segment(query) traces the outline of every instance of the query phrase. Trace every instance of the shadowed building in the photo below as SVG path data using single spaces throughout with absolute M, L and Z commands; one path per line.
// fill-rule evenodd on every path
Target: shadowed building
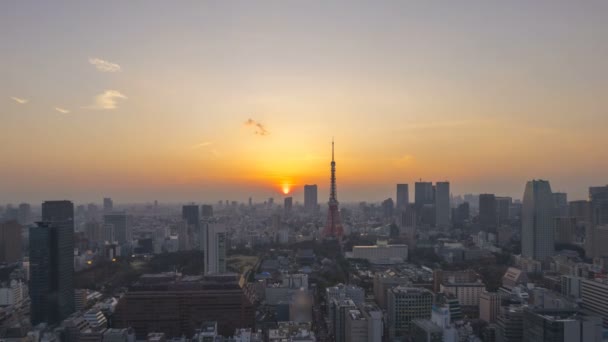
M 535 180 L 527 182 L 523 198 L 522 221 L 522 256 L 539 261 L 544 261 L 554 254 L 554 200 L 549 182 L 542 180 Z
M 138 339 L 145 338 L 149 332 L 163 332 L 168 337 L 192 336 L 201 326 L 205 321 L 217 321 L 219 334 L 229 336 L 238 328 L 253 328 L 255 311 L 250 299 L 244 293 L 238 282 L 238 274 L 219 274 L 203 276 L 186 276 L 182 277 L 172 273 L 164 274 L 145 275 L 119 300 L 113 321 L 115 327 L 133 327 Z
M 10 221 L 6 222 L 0 223 L 0 263 L 13 263 L 18 262 L 21 258 L 22 233 L 21 232 L 22 226 L 15 221 Z
M 29 293 L 31 302 L 30 317 L 33 325 L 45 322 L 51 324 L 59 323 L 75 311 L 75 302 L 73 281 L 74 263 L 73 253 L 74 247 L 72 222 L 41 222 L 35 227 L 30 227 L 29 231 L 30 247 L 30 280 Z

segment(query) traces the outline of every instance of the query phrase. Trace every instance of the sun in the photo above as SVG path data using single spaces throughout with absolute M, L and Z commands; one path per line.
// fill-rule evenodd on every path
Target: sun
M 285 183 L 285 184 L 282 185 L 282 191 L 285 195 L 289 194 L 289 193 L 291 189 L 290 190 L 290 185 Z

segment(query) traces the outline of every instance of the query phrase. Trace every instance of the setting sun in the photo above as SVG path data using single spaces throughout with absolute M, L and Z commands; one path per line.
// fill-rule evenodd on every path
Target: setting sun
M 288 184 L 283 184 L 282 187 L 282 191 L 285 195 L 290 193 L 291 188 L 290 190 L 290 185 Z

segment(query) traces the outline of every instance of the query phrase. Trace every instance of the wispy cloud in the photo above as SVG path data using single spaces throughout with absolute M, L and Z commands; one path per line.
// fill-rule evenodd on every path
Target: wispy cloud
M 105 110 L 109 110 L 117 108 L 117 103 L 122 100 L 126 100 L 128 97 L 116 90 L 105 90 L 104 92 L 98 95 L 94 99 L 94 104 L 84 107 L 90 109 Z
M 97 70 L 101 71 L 102 72 L 117 72 L 121 71 L 121 66 L 115 63 L 109 62 L 109 61 L 98 58 L 89 58 L 89 62 L 90 64 L 95 66 Z
M 54 110 L 58 112 L 63 114 L 67 114 L 70 113 L 70 110 L 59 107 L 54 107 Z
M 16 97 L 12 97 L 10 98 L 16 102 L 16 103 L 21 104 L 25 104 L 29 102 L 29 100 L 27 99 Z
M 244 123 L 244 125 L 249 127 L 253 127 L 254 131 L 254 134 L 262 136 L 265 136 L 271 133 L 265 128 L 265 126 L 261 123 L 256 121 L 250 118 Z
M 414 162 L 414 156 L 409 154 L 406 154 L 401 156 L 394 158 L 391 159 L 393 166 L 393 167 L 398 168 L 407 167 L 411 166 Z
M 193 146 L 193 148 L 199 148 L 211 146 L 214 143 L 207 141 L 200 143 Z

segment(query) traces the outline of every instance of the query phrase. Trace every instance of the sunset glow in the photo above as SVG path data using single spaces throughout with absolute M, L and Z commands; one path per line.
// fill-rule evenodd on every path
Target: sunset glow
M 343 4 L 319 2 L 217 3 L 198 2 L 177 6 L 169 2 L 158 2 L 143 16 L 137 4 L 121 3 L 110 24 L 102 3 L 76 2 L 55 6 L 11 1 L 0 3 L 1 38 L 5 46 L 20 47 L 1 50 L 0 81 L 2 132 L 2 199 L 39 200 L 54 196 L 84 200 L 95 200 L 94 194 L 106 192 L 126 201 L 163 197 L 176 201 L 224 198 L 243 200 L 290 193 L 302 200 L 301 184 L 318 184 L 321 198 L 328 195 L 331 140 L 335 136 L 340 201 L 384 200 L 394 184 L 426 179 L 450 179 L 454 193 L 489 191 L 520 198 L 522 184 L 532 176 L 542 176 L 574 199 L 587 198 L 584 189 L 588 183 L 602 184 L 608 164 L 608 122 L 607 71 L 606 2 L 585 6 L 573 1 L 549 12 L 554 3 L 481 2 L 474 5 L 397 2 L 378 7 L 372 1 Z

